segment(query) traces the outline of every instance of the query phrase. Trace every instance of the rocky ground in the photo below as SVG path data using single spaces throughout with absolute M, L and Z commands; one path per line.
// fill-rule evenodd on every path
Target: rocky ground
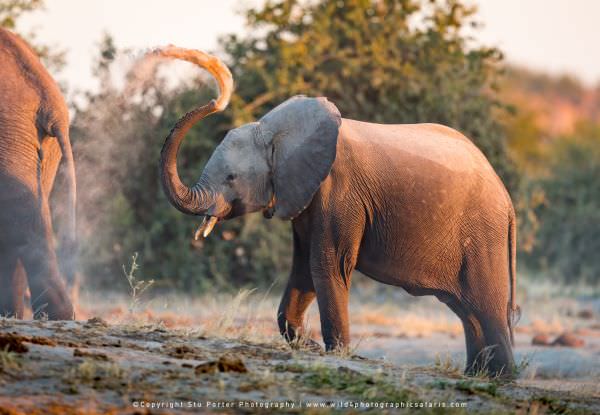
M 123 322 L 111 325 L 98 317 L 82 321 L 64 322 L 0 320 L 0 414 L 127 413 L 149 414 L 210 411 L 216 413 L 263 412 L 265 406 L 278 413 L 305 413 L 352 412 L 394 413 L 419 407 L 426 413 L 452 412 L 507 413 L 600 413 L 600 397 L 596 391 L 581 389 L 563 391 L 559 386 L 533 385 L 522 379 L 508 383 L 492 379 L 462 377 L 459 368 L 451 360 L 437 359 L 429 365 L 407 366 L 380 359 L 368 359 L 353 355 L 329 354 L 298 348 L 294 349 L 279 341 L 259 342 L 182 328 L 168 328 L 162 323 Z

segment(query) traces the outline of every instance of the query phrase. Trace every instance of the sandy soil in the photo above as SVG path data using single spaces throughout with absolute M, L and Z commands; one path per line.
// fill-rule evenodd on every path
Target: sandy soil
M 196 412 L 208 410 L 221 413 L 254 412 L 261 410 L 251 405 L 281 405 L 277 412 L 297 413 L 311 411 L 310 405 L 333 403 L 339 411 L 368 411 L 379 413 L 383 410 L 372 405 L 415 405 L 436 406 L 465 405 L 453 412 L 525 412 L 535 410 L 539 413 L 599 413 L 600 398 L 586 391 L 563 391 L 555 385 L 531 385 L 526 381 L 505 383 L 495 380 L 463 377 L 458 369 L 445 361 L 423 366 L 391 363 L 390 359 L 370 359 L 349 355 L 334 355 L 294 349 L 280 342 L 264 343 L 210 336 L 200 331 L 167 328 L 162 324 L 145 324 L 135 323 L 112 325 L 97 317 L 87 321 L 67 322 L 21 321 L 10 319 L 0 319 L 0 414 L 40 413 L 163 413 Z M 399 410 L 387 407 L 382 412 L 394 413 Z M 146 408 L 153 405 L 163 405 L 163 408 Z M 358 409 L 346 408 L 351 405 L 359 405 Z
M 350 298 L 352 349 L 344 354 L 326 354 L 298 345 L 291 347 L 281 340 L 274 320 L 278 298 L 270 294 L 244 290 L 236 295 L 218 294 L 193 297 L 153 292 L 140 299 L 105 293 L 83 293 L 76 322 L 19 321 L 0 317 L 0 414 L 172 413 L 209 411 L 217 413 L 262 412 L 267 404 L 276 413 L 345 412 L 399 413 L 395 406 L 422 405 L 424 412 L 495 413 L 600 413 L 600 301 L 594 297 L 568 292 L 552 285 L 543 286 L 522 284 L 519 299 L 524 315 L 516 330 L 515 354 L 520 376 L 512 382 L 483 378 L 467 378 L 461 375 L 464 365 L 464 343 L 461 322 L 434 298 L 413 298 L 392 287 L 360 285 Z M 578 339 L 577 347 L 532 345 L 532 337 L 543 334 L 551 341 L 566 332 Z M 318 311 L 312 306 L 307 316 L 307 327 L 315 340 L 320 341 Z

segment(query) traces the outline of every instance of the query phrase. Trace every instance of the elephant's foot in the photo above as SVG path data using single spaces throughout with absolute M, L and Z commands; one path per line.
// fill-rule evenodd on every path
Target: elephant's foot
M 324 351 L 323 347 L 319 343 L 312 339 L 308 337 L 303 337 L 301 336 L 294 340 L 295 341 L 290 342 L 290 346 L 294 349 L 301 350 L 305 350 L 313 352 L 320 353 Z
M 465 376 L 474 377 L 485 377 L 501 381 L 511 381 L 517 378 L 517 374 L 516 370 L 512 369 L 506 369 L 478 368 L 472 366 L 467 368 L 466 368 L 464 372 Z
M 516 368 L 512 362 L 512 353 L 509 351 L 495 350 L 500 348 L 496 345 L 487 347 L 481 350 L 476 358 L 468 362 L 464 372 L 466 376 L 479 377 L 487 377 L 495 379 L 509 381 L 514 379 L 517 374 Z
M 58 305 L 50 305 L 42 306 L 35 310 L 34 315 L 33 314 L 34 319 L 47 320 L 75 320 L 75 315 L 74 310 L 70 302 L 71 301 Z

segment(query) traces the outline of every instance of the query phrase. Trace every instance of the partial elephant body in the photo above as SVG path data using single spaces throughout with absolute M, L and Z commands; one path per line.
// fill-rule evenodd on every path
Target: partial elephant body
M 343 119 L 337 108 L 325 98 L 293 97 L 270 111 L 258 121 L 231 130 L 212 154 L 196 184 L 190 188 L 182 183 L 177 173 L 176 155 L 185 134 L 193 124 L 209 114 L 224 108 L 230 95 L 231 75 L 217 59 L 200 52 L 171 47 L 159 52 L 163 56 L 182 58 L 202 64 L 218 79 L 221 90 L 219 100 L 195 109 L 179 120 L 166 140 L 161 155 L 161 174 L 165 192 L 171 203 L 184 213 L 206 216 L 197 234 L 206 237 L 219 221 L 262 210 L 265 216 L 292 219 L 294 248 L 293 265 L 278 312 L 278 323 L 283 336 L 291 342 L 301 334 L 304 313 L 314 299 L 318 300 L 323 338 L 328 350 L 349 346 L 348 300 L 352 272 L 355 268 L 376 280 L 404 288 L 413 295 L 434 295 L 452 309 L 463 322 L 467 352 L 466 372 L 487 371 L 492 374 L 510 374 L 515 369 L 511 347 L 515 281 L 515 215 L 508 193 L 484 155 L 463 135 L 447 127 L 434 124 L 402 125 L 381 125 Z
M 23 309 L 22 298 L 24 293 L 26 277 L 31 293 L 32 307 L 36 316 L 45 314 L 52 319 L 73 319 L 73 308 L 66 292 L 65 284 L 60 275 L 54 245 L 54 238 L 48 201 L 60 160 L 65 157 L 69 198 L 67 211 L 69 215 L 68 228 L 64 241 L 66 256 L 74 256 L 75 242 L 75 183 L 73 159 L 68 133 L 68 110 L 58 87 L 42 65 L 38 58 L 24 41 L 10 32 L 0 29 L 0 138 L 0 314 L 22 317 Z M 68 258 L 65 273 L 71 276 L 74 272 L 72 259 Z
M 419 290 L 438 289 L 456 287 L 456 280 L 439 280 L 438 274 L 458 274 L 464 259 L 476 247 L 480 247 L 483 243 L 502 244 L 503 263 L 508 265 L 508 225 L 512 206 L 506 190 L 483 155 L 468 139 L 451 129 L 433 124 L 411 125 L 376 125 L 343 119 L 338 140 L 338 152 L 329 177 L 323 183 L 315 198 L 323 204 L 323 209 L 336 213 L 332 217 L 340 218 L 347 216 L 361 228 L 360 244 L 357 265 L 362 272 L 384 283 L 401 286 L 413 294 L 420 294 Z M 501 282 L 508 284 L 508 277 Z
M 435 124 L 405 125 L 378 125 L 343 119 L 339 132 L 336 158 L 328 177 L 324 180 L 309 206 L 293 221 L 295 248 L 310 266 L 304 268 L 304 275 L 297 275 L 295 259 L 290 285 L 298 284 L 316 291 L 320 310 L 329 310 L 321 315 L 326 346 L 331 349 L 348 343 L 347 299 L 352 271 L 355 267 L 364 274 L 380 282 L 401 287 L 414 295 L 434 295 L 453 309 L 464 322 L 468 349 L 468 365 L 472 371 L 483 367 L 484 346 L 500 345 L 489 365 L 496 371 L 509 371 L 513 365 L 508 317 L 510 308 L 509 225 L 514 217 L 511 201 L 503 185 L 481 152 L 466 138 L 454 130 Z M 303 288 L 297 288 L 295 297 L 290 286 L 282 301 L 280 324 L 284 332 L 291 326 L 297 328 L 308 302 L 301 299 Z M 314 288 L 304 280 L 313 280 Z M 305 298 L 315 297 L 311 292 Z

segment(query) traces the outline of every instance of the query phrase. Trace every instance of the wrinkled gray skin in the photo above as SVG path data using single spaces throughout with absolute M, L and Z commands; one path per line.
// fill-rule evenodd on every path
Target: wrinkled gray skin
M 502 183 L 482 153 L 466 137 L 454 130 L 437 124 L 382 125 L 342 119 L 336 107 L 324 98 L 294 97 L 274 109 L 257 122 L 244 125 L 229 132 L 210 158 L 198 182 L 191 189 L 180 183 L 176 169 L 176 151 L 188 126 L 214 110 L 212 103 L 181 121 L 166 141 L 161 160 L 164 187 L 172 203 L 184 213 L 213 216 L 221 220 L 256 211 L 292 220 L 294 249 L 293 266 L 278 312 L 279 328 L 286 339 L 291 341 L 301 333 L 304 313 L 315 297 L 318 301 L 323 337 L 327 350 L 347 346 L 349 342 L 348 297 L 353 269 L 383 283 L 401 287 L 413 295 L 434 295 L 452 309 L 463 322 L 467 352 L 467 374 L 483 369 L 493 374 L 511 375 L 514 364 L 511 347 L 515 257 L 515 216 L 510 198 Z
M 65 274 L 72 278 L 74 274 L 75 227 L 75 177 L 73 159 L 68 133 L 69 124 L 67 107 L 58 87 L 29 46 L 20 37 L 0 28 L 0 281 L 0 315 L 22 317 L 24 309 L 24 292 L 28 283 L 31 294 L 31 304 L 35 317 L 46 316 L 51 319 L 73 319 L 73 308 L 60 273 L 54 246 L 52 225 L 48 200 L 61 158 L 65 159 L 69 199 L 66 237 L 63 242 L 65 249 Z

